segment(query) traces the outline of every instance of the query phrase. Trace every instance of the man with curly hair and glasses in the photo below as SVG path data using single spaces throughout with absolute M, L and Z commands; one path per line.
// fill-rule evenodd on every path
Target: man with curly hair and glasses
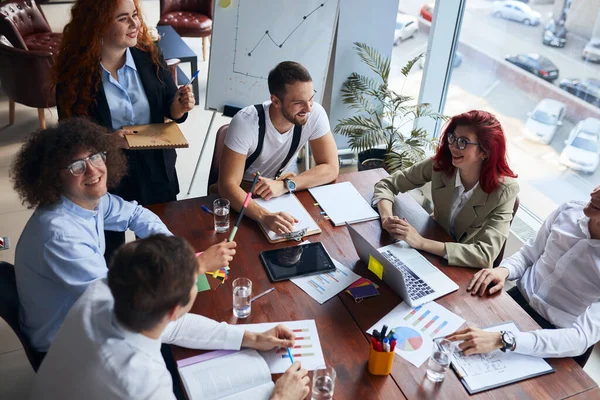
M 43 357 L 71 307 L 91 283 L 107 275 L 107 266 L 104 256 L 105 248 L 104 229 L 122 232 L 130 228 L 141 239 L 154 234 L 172 235 L 156 215 L 134 202 L 129 202 L 107 192 L 107 188 L 118 184 L 125 172 L 125 158 L 105 129 L 83 118 L 73 118 L 63 122 L 56 127 L 34 133 L 27 140 L 13 161 L 11 176 L 15 190 L 27 206 L 36 209 L 23 230 L 16 249 L 15 264 L 16 279 L 20 302 L 20 325 L 32 348 Z M 221 243 L 210 248 L 197 259 L 208 271 L 227 265 L 235 253 L 235 243 Z

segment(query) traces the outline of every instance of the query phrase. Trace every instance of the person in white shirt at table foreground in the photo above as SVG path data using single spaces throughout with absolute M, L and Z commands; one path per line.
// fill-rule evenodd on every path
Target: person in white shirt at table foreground
M 517 286 L 508 292 L 541 326 L 550 328 L 527 332 L 509 332 L 505 336 L 497 332 L 487 332 L 473 327 L 458 331 L 447 337 L 454 341 L 465 341 L 458 346 L 465 355 L 490 352 L 497 349 L 512 350 L 517 353 L 543 357 L 573 357 L 582 367 L 588 357 L 581 361 L 577 357 L 600 340 L 600 185 L 593 190 L 589 203 L 571 201 L 562 205 L 547 218 L 535 239 L 524 245 L 519 252 L 503 261 L 498 268 L 478 271 L 474 276 L 467 289 L 473 295 L 493 294 L 503 289 L 506 279 L 518 280 Z
M 228 349 L 235 350 L 245 347 L 265 351 L 280 347 L 293 347 L 294 334 L 282 324 L 263 333 L 248 332 L 241 328 L 189 313 L 197 295 L 196 278 L 206 272 L 194 255 L 194 251 L 185 239 L 160 234 L 126 244 L 119 249 L 112 258 L 107 278 L 96 280 L 77 301 L 68 314 L 36 376 L 30 399 L 59 399 L 63 400 L 148 399 L 163 400 L 174 399 L 171 376 L 161 355 L 161 343 L 169 343 L 184 347 L 200 349 Z M 296 361 L 276 382 L 271 400 L 302 400 L 309 392 L 307 371 Z M 234 372 L 236 365 L 230 365 Z

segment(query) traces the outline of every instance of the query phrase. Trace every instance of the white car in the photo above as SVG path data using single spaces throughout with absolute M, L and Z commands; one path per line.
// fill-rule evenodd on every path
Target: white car
M 588 173 L 593 173 L 597 169 L 600 159 L 600 120 L 595 118 L 588 118 L 578 123 L 573 129 L 565 142 L 566 146 L 562 152 L 560 158 L 561 163 L 572 169 Z
M 592 38 L 587 44 L 584 48 L 582 52 L 582 56 L 585 60 L 595 62 L 600 62 L 600 38 Z
M 418 20 L 416 17 L 401 13 L 397 13 L 396 26 L 394 33 L 394 45 L 398 44 L 402 41 L 407 39 L 413 37 L 415 33 L 418 29 Z
M 518 1 L 508 0 L 510 1 L 494 1 L 492 9 L 492 16 L 499 17 L 506 19 L 520 22 L 524 24 L 534 26 L 540 24 L 541 14 L 533 9 L 528 5 Z
M 555 135 L 558 129 L 563 123 L 562 121 L 566 112 L 566 107 L 564 103 L 556 100 L 546 98 L 539 102 L 536 106 L 533 111 L 528 113 L 528 118 L 525 123 L 524 134 L 527 138 L 546 144 L 550 143 Z

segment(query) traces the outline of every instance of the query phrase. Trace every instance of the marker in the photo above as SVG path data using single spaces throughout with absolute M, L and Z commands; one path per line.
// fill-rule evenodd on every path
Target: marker
M 233 227 L 228 239 L 228 242 L 232 242 L 238 229 L 246 209 L 252 196 L 252 193 L 258 181 L 259 175 L 260 177 L 260 172 L 256 172 L 255 176 L 250 189 L 243 204 L 236 222 L 235 226 Z
M 210 214 L 213 214 L 214 216 L 214 212 L 207 207 L 206 205 L 202 205 L 201 208 L 205 211 Z
M 290 359 L 292 364 L 294 363 L 294 359 L 290 350 L 290 348 L 286 348 L 288 356 Z
M 274 287 L 271 288 L 251 298 L 251 302 L 253 302 L 259 298 L 275 290 Z

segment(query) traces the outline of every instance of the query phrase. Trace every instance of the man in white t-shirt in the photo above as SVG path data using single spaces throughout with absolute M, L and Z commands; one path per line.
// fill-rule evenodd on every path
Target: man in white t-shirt
M 230 199 L 232 208 L 240 210 L 246 196 L 244 188 L 249 187 L 248 182 L 252 181 L 256 172 L 260 172 L 260 177 L 253 193 L 267 200 L 287 193 L 301 190 L 331 182 L 337 178 L 339 171 L 336 145 L 330 128 L 327 114 L 321 105 L 314 102 L 315 92 L 310 74 L 303 66 L 295 62 L 286 61 L 279 64 L 269 73 L 268 80 L 270 100 L 261 105 L 245 107 L 235 115 L 228 129 L 219 169 L 218 189 L 221 196 Z M 284 212 L 270 213 L 251 200 L 245 214 L 279 234 L 291 232 L 294 224 L 294 217 Z M 298 175 L 284 172 L 295 159 L 296 152 L 308 141 L 316 166 Z M 260 139 L 260 120 L 264 121 L 262 146 Z M 264 112 L 264 117 L 260 119 L 259 114 Z

